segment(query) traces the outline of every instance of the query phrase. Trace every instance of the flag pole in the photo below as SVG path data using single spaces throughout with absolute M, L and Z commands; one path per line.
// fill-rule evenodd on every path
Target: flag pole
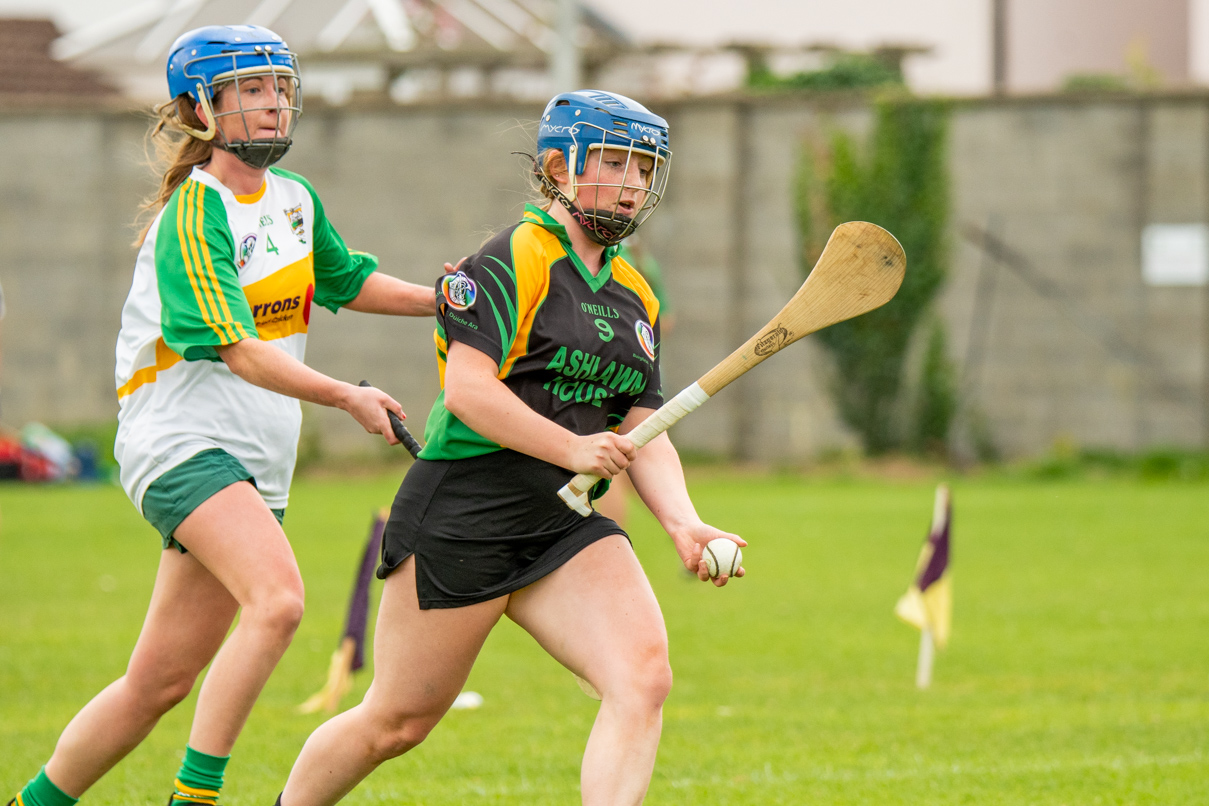
M 951 592 L 949 571 L 952 504 L 948 486 L 942 483 L 936 489 L 932 519 L 927 539 L 921 548 L 914 580 L 895 606 L 895 614 L 906 623 L 920 630 L 920 641 L 916 672 L 916 685 L 921 691 L 930 687 L 936 650 L 945 648 L 948 639 L 951 617 Z
M 916 675 L 916 687 L 922 690 L 927 689 L 931 684 L 934 653 L 934 642 L 931 629 L 926 626 L 921 629 L 920 643 Z

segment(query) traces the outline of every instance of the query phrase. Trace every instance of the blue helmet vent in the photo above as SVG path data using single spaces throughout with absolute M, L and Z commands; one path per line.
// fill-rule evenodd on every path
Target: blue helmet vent
M 588 91 L 582 91 L 582 94 L 586 95 L 593 100 L 606 106 L 625 109 L 626 105 L 620 101 L 616 96 L 608 93 Z

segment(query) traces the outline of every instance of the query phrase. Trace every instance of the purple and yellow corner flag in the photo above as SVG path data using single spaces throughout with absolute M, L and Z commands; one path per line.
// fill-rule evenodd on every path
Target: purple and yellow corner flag
M 918 629 L 930 631 L 937 647 L 944 648 L 950 635 L 952 605 L 949 567 L 950 563 L 950 533 L 952 509 L 948 487 L 942 484 L 937 487 L 931 528 L 927 539 L 922 548 L 917 562 L 914 582 L 896 604 L 895 613 L 900 619 Z

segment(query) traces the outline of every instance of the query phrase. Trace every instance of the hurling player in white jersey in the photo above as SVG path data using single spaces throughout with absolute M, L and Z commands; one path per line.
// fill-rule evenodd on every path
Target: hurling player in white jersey
M 273 166 L 289 149 L 300 106 L 298 62 L 281 38 L 261 26 L 208 26 L 185 34 L 174 43 L 167 67 L 170 101 L 161 106 L 153 136 L 175 133 L 161 153 L 167 163 L 158 193 L 146 207 L 159 213 L 144 233 L 117 346 L 116 382 L 120 406 L 117 453 L 123 486 L 142 514 L 160 531 L 164 546 L 148 614 L 125 674 L 98 694 L 66 727 L 45 767 L 11 802 L 23 806 L 68 806 L 145 738 L 163 714 L 189 694 L 200 671 L 210 663 L 170 803 L 216 804 L 230 752 L 266 680 L 289 644 L 303 613 L 303 585 L 290 545 L 281 527 L 299 437 L 301 400 L 344 409 L 366 429 L 396 443 L 386 411 L 403 415 L 399 403 L 381 391 L 335 380 L 305 366 L 304 351 L 312 304 L 382 314 L 432 316 L 435 290 L 376 273 L 377 258 L 347 249 L 307 180 Z

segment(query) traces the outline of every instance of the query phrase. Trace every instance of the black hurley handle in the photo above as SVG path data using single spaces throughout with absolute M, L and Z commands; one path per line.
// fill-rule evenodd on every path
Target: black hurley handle
M 404 446 L 415 460 L 418 456 L 422 447 L 410 432 L 404 425 L 400 418 L 392 411 L 388 409 L 387 413 L 393 432 L 396 437 Z M 373 387 L 367 380 L 362 380 L 358 385 L 362 387 Z

